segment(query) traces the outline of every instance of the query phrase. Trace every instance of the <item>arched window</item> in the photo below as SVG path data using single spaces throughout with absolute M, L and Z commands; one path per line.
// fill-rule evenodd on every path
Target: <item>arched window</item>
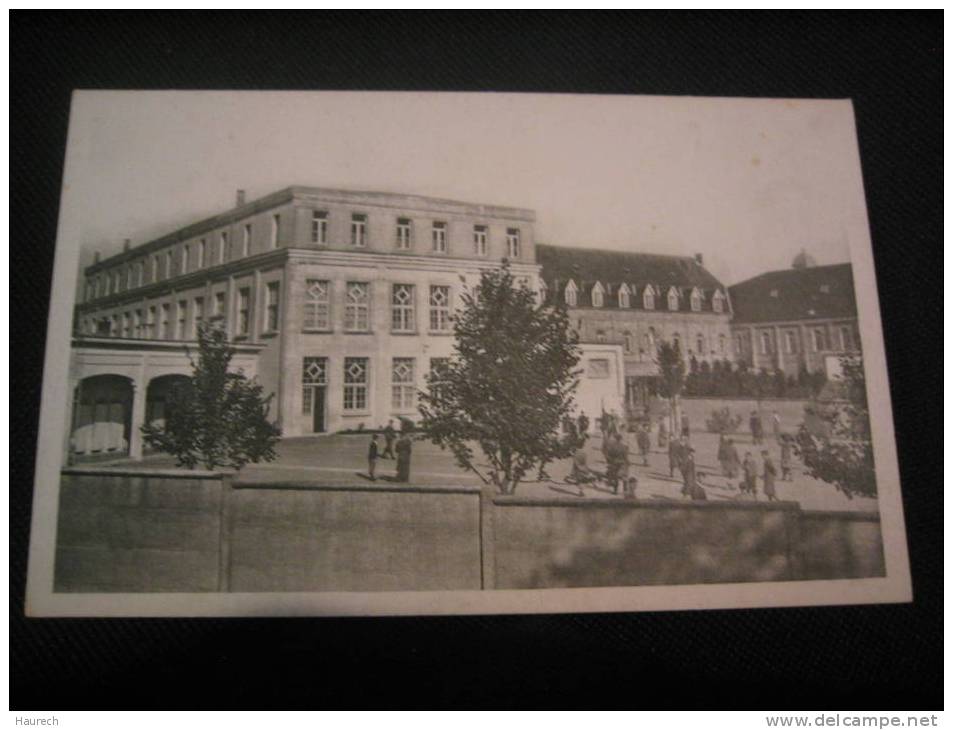
M 771 351 L 771 347 L 770 332 L 762 332 L 760 342 L 761 346 L 760 351 L 761 354 L 769 354 Z
M 595 307 L 600 308 L 604 306 L 604 290 L 601 283 L 597 282 L 592 289 L 592 306 Z
M 678 311 L 679 307 L 679 300 L 678 293 L 675 287 L 670 287 L 668 294 L 668 309 L 671 311 Z
M 702 307 L 702 296 L 700 291 L 696 288 L 692 291 L 690 300 L 691 308 L 693 312 L 697 312 L 701 311 Z
M 651 285 L 648 285 L 643 291 L 643 308 L 647 310 L 653 310 L 655 307 L 655 293 Z
M 565 301 L 568 307 L 573 307 L 577 306 L 577 298 L 578 290 L 573 280 L 570 280 L 565 290 Z
M 618 293 L 618 307 L 626 309 L 630 307 L 630 290 L 624 282 L 620 287 Z

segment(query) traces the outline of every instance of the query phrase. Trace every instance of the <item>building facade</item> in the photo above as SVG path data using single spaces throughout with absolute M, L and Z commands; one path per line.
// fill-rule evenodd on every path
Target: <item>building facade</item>
M 275 399 L 272 413 L 287 436 L 380 426 L 391 418 L 417 416 L 416 395 L 431 368 L 452 353 L 451 317 L 464 287 L 476 284 L 482 270 L 508 259 L 514 276 L 536 286 L 533 211 L 404 195 L 293 187 L 245 204 L 240 198 L 235 209 L 93 264 L 85 271 L 84 301 L 76 307 L 74 358 L 97 343 L 103 353 L 102 341 L 153 348 L 156 343 L 194 344 L 199 325 L 205 321 L 223 327 L 234 344 L 256 350 L 254 374 Z M 114 357 L 113 371 L 121 377 L 143 380 L 127 358 Z M 74 390 L 87 378 L 79 363 L 73 370 Z M 182 358 L 180 374 L 189 374 L 188 358 Z M 130 409 L 145 418 L 147 406 Z M 78 411 L 73 412 L 73 432 L 78 428 Z M 145 393 L 151 383 L 139 383 Z
M 765 273 L 730 287 L 729 291 L 734 310 L 731 330 L 737 357 L 753 369 L 781 370 L 787 375 L 796 375 L 803 370 L 811 373 L 823 371 L 830 377 L 835 372 L 840 355 L 860 355 L 860 342 L 851 265 L 847 263 L 816 267 L 811 257 L 802 252 L 794 261 L 791 269 Z
M 658 344 L 664 341 L 676 343 L 687 362 L 693 357 L 698 361 L 733 360 L 731 340 L 731 302 L 726 289 L 703 265 L 701 256 L 685 257 L 538 245 L 536 251 L 547 302 L 565 302 L 582 342 L 616 344 L 621 346 L 624 360 L 626 408 L 637 409 L 644 406 L 647 397 L 655 392 L 658 370 L 655 360 Z

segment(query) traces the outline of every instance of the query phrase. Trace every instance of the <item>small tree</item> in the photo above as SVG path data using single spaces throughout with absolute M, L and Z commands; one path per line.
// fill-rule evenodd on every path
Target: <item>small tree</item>
M 669 400 L 671 419 L 672 419 L 670 432 L 674 435 L 680 432 L 681 411 L 679 399 L 685 385 L 685 365 L 677 344 L 666 342 L 661 342 L 658 347 L 657 356 L 657 363 L 660 375 L 660 395 Z
M 876 497 L 877 489 L 864 372 L 861 358 L 846 356 L 841 358 L 842 382 L 846 401 L 829 409 L 823 416 L 829 423 L 829 435 L 814 436 L 807 427 L 802 426 L 797 437 L 797 448 L 810 475 L 823 481 L 834 484 L 836 488 L 850 498 L 856 495 Z
M 579 360 L 577 341 L 564 306 L 538 307 L 534 293 L 523 283 L 518 288 L 506 262 L 500 269 L 484 271 L 477 291 L 462 293 L 462 311 L 454 318 L 455 352 L 443 367 L 428 376 L 428 391 L 420 394 L 421 427 L 435 444 L 451 451 L 460 467 L 476 473 L 484 483 L 493 483 L 502 494 L 512 494 L 526 473 L 538 464 L 541 468 L 554 459 L 568 456 L 576 445 L 558 437 L 558 427 L 570 414 L 578 373 L 574 370 Z M 479 446 L 489 464 L 486 476 L 479 470 L 474 445 Z
M 167 405 L 164 425 L 148 423 L 141 428 L 145 443 L 158 450 L 176 456 L 177 464 L 191 469 L 200 464 L 210 471 L 223 466 L 239 469 L 248 462 L 273 461 L 276 457 L 274 447 L 280 435 L 280 429 L 267 418 L 272 396 L 263 397 L 262 385 L 238 372 L 229 372 L 228 368 L 234 353 L 223 329 L 202 324 L 198 334 L 199 347 L 197 360 L 191 359 L 193 373 L 186 383 L 174 387 Z

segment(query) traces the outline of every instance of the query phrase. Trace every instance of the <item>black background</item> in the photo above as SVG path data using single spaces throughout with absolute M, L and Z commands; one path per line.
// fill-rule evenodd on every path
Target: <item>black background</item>
M 11 13 L 11 435 L 11 704 L 16 709 L 123 708 L 563 707 L 936 709 L 941 707 L 942 573 L 941 378 L 942 14 L 925 14 L 411 14 L 83 14 Z M 233 619 L 77 620 L 25 619 L 22 610 L 45 328 L 70 97 L 73 88 L 174 88 L 476 90 L 854 98 L 884 327 L 915 592 L 913 605 L 632 614 L 374 619 Z

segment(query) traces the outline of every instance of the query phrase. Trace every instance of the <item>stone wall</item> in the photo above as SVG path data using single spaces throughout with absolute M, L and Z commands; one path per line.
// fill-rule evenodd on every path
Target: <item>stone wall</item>
M 564 498 L 536 499 L 485 494 L 468 487 L 421 488 L 399 485 L 329 487 L 303 483 L 233 483 L 231 477 L 202 472 L 101 469 L 66 469 L 62 476 L 54 588 L 63 592 L 336 591 L 439 590 L 721 583 L 873 577 L 885 575 L 879 518 L 875 513 L 803 512 L 796 503 L 678 502 Z

